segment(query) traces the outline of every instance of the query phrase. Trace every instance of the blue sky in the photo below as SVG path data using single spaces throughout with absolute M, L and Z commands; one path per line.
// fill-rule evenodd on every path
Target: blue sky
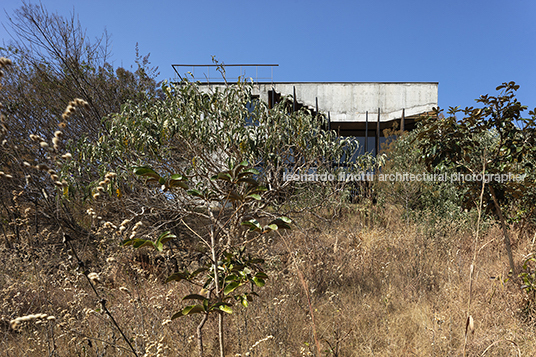
M 192 0 L 158 1 L 84 1 L 42 0 L 49 11 L 68 16 L 74 9 L 90 36 L 97 37 L 106 29 L 111 36 L 114 65 L 128 67 L 133 64 L 136 42 L 142 54 L 150 53 L 151 63 L 159 67 L 161 80 L 174 78 L 171 63 L 210 63 L 213 55 L 225 63 L 276 63 L 280 65 L 274 71 L 274 81 L 372 81 L 399 82 L 426 81 L 439 82 L 439 107 L 475 105 L 474 99 L 483 94 L 494 94 L 496 86 L 506 81 L 516 81 L 521 87 L 518 93 L 519 100 L 530 108 L 536 107 L 536 0 L 462 0 L 440 1 L 431 0 L 319 1 L 278 0 L 266 1 L 249 0 L 225 1 Z M 0 6 L 9 14 L 22 3 L 17 0 L 4 0 Z M 4 29 L 0 27 L 0 38 L 6 41 L 10 38 Z M 1 12 L 0 21 L 6 25 L 6 13 Z

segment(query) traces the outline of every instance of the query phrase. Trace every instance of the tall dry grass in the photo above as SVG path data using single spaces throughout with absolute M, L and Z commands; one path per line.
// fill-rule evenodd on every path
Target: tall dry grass
M 402 210 L 395 207 L 365 209 L 355 206 L 348 209 L 335 221 L 304 215 L 293 231 L 269 237 L 253 248 L 267 258 L 268 283 L 248 309 L 235 306 L 235 314 L 226 317 L 226 323 L 227 356 L 318 356 L 318 348 L 324 356 L 460 356 L 463 352 L 469 288 L 469 273 L 474 253 L 474 231 L 471 220 L 443 221 L 432 224 L 410 221 L 402 217 Z M 1 321 L 0 350 L 4 356 L 127 356 L 132 355 L 119 333 L 104 313 L 70 253 L 55 233 L 44 229 L 36 235 L 31 228 L 31 219 L 21 223 L 24 238 L 17 242 L 11 237 L 13 248 L 2 247 L 0 269 L 1 298 L 0 309 Z M 140 356 L 196 356 L 195 330 L 199 317 L 184 317 L 170 322 L 169 317 L 181 307 L 180 297 L 195 291 L 180 283 L 164 284 L 164 279 L 173 268 L 167 259 L 158 259 L 152 251 L 135 251 L 119 247 L 116 238 L 101 231 L 96 242 L 75 242 L 88 269 L 99 276 L 93 278 L 99 292 L 107 301 L 107 305 Z M 477 246 L 479 250 L 473 276 L 471 312 L 475 328 L 467 342 L 467 356 L 531 355 L 536 349 L 536 336 L 531 316 L 523 312 L 525 294 L 514 281 L 507 276 L 508 266 L 499 229 L 488 222 L 481 233 Z M 217 352 L 216 320 L 210 319 L 205 330 L 206 352 Z M 519 235 L 515 242 L 516 262 L 532 250 L 530 239 Z M 18 317 L 44 313 L 55 318 L 27 319 L 14 326 L 9 323 Z M 196 262 L 181 262 L 195 267 Z

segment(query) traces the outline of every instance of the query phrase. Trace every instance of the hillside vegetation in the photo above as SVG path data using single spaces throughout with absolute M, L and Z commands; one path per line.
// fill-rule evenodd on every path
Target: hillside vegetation
M 24 47 L 25 40 L 1 51 L 1 57 L 0 208 L 0 352 L 4 356 L 480 356 L 532 355 L 536 349 L 535 318 L 536 280 L 534 186 L 536 116 L 517 101 L 515 82 L 501 84 L 496 94 L 479 97 L 477 108 L 455 109 L 422 120 L 412 133 L 385 132 L 391 139 L 377 158 L 369 154 L 350 160 L 360 143 L 325 130 L 324 117 L 290 110 L 291 97 L 271 108 L 251 96 L 251 85 L 242 80 L 214 92 L 186 80 L 177 85 L 157 84 L 146 59 L 140 57 L 135 72 L 110 67 L 97 52 L 104 48 L 99 44 L 91 48 L 79 34 L 79 25 L 48 13 L 42 7 L 24 6 L 13 24 L 24 34 L 32 33 L 59 41 L 43 47 Z M 374 181 L 286 180 L 289 174 L 341 174 L 374 173 Z M 435 180 L 379 179 L 398 175 L 435 175 Z M 45 33 L 34 27 L 45 23 Z

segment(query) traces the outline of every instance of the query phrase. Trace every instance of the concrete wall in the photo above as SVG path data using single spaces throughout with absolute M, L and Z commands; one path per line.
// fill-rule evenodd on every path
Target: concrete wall
M 389 121 L 394 119 L 401 118 L 403 108 L 407 117 L 431 111 L 433 107 L 437 107 L 438 97 L 438 83 L 421 82 L 413 83 L 352 83 L 336 82 L 334 83 L 274 83 L 273 86 L 275 90 L 283 95 L 291 95 L 295 87 L 297 101 L 309 107 L 314 109 L 318 98 L 319 111 L 325 113 L 330 112 L 331 122 L 364 122 L 367 110 L 369 114 L 369 120 L 375 120 L 380 107 L 381 121 Z M 268 98 L 267 92 L 272 89 L 272 84 L 259 84 L 254 86 L 259 90 L 262 99 Z
M 316 99 L 318 99 L 319 112 L 326 114 L 330 113 L 331 122 L 365 122 L 367 110 L 371 122 L 377 120 L 378 107 L 380 110 L 380 118 L 381 122 L 402 118 L 402 109 L 405 109 L 405 116 L 408 117 L 432 111 L 432 107 L 437 107 L 438 97 L 438 82 L 415 82 L 393 83 L 369 82 L 303 82 L 287 83 L 277 82 L 275 83 L 258 83 L 254 84 L 253 94 L 259 95 L 262 100 L 268 102 L 268 91 L 273 89 L 284 96 L 293 94 L 295 88 L 297 101 L 312 109 L 316 109 Z M 221 86 L 223 84 L 210 84 L 209 87 Z

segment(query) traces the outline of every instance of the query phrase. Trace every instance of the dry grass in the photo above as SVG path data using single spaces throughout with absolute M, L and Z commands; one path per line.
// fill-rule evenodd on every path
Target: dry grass
M 401 218 L 401 210 L 392 207 L 373 212 L 351 208 L 339 220 L 328 222 L 303 216 L 299 228 L 258 244 L 253 248 L 267 257 L 268 285 L 259 292 L 261 296 L 246 309 L 236 306 L 234 315 L 225 316 L 226 326 L 227 356 L 317 356 L 314 331 L 323 356 L 462 356 L 468 304 L 470 266 L 473 256 L 473 233 L 469 222 L 437 221 L 434 225 L 418 224 Z M 107 316 L 100 311 L 100 307 L 85 278 L 76 269 L 76 263 L 54 233 L 44 231 L 37 235 L 31 233 L 31 226 L 27 226 L 21 242 L 14 242 L 13 250 L 3 246 L 0 270 L 0 309 L 1 321 L 0 350 L 4 356 L 128 356 L 132 354 Z M 196 343 L 193 337 L 199 316 L 168 320 L 181 306 L 181 297 L 193 291 L 183 283 L 162 284 L 172 265 L 153 258 L 157 255 L 149 250 L 141 252 L 119 247 L 117 239 L 102 232 L 100 242 L 80 242 L 77 246 L 90 271 L 98 274 L 97 287 L 114 316 L 141 356 L 196 356 Z M 508 266 L 500 231 L 490 225 L 481 234 L 474 276 L 471 309 L 476 331 L 468 337 L 468 356 L 532 355 L 536 348 L 536 334 L 531 319 L 522 312 L 525 294 L 513 280 L 505 281 Z M 205 328 L 205 343 L 209 356 L 217 350 L 216 320 L 210 319 Z M 515 243 L 516 263 L 531 251 L 530 238 L 518 237 Z M 56 318 L 24 321 L 14 329 L 9 324 L 14 318 L 40 313 Z

